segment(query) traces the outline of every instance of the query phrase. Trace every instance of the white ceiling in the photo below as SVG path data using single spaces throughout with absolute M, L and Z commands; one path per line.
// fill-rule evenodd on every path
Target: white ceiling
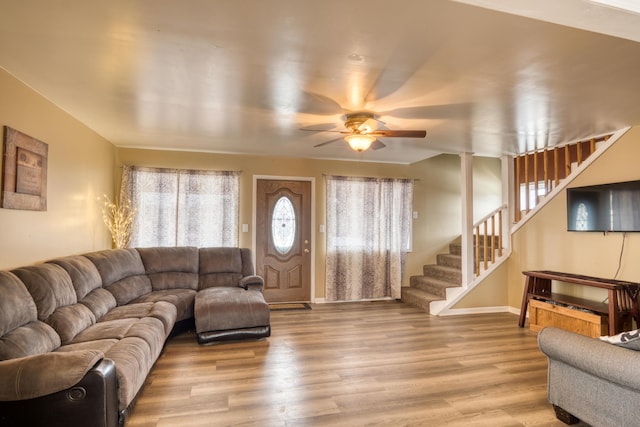
M 0 66 L 118 146 L 410 163 L 442 153 L 474 152 L 479 155 L 500 156 L 593 136 L 640 123 L 640 15 L 602 6 L 585 0 L 396 0 L 392 1 L 360 0 L 111 0 L 107 2 L 80 0 L 2 0 L 0 19 Z M 349 110 L 374 111 L 387 129 L 427 129 L 426 139 L 384 139 L 385 148 L 357 155 L 342 141 L 314 148 L 338 134 L 298 130 L 302 128 L 342 129 L 342 115 Z

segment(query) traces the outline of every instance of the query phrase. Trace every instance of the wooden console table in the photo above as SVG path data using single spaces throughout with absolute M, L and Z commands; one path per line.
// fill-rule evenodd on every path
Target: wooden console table
M 609 336 L 622 332 L 623 321 L 631 316 L 635 316 L 638 322 L 638 291 L 640 287 L 639 283 L 614 280 L 550 271 L 526 271 L 522 273 L 526 276 L 526 280 L 519 321 L 519 326 L 524 327 L 527 308 L 531 298 L 544 301 L 550 301 L 564 305 L 592 311 L 599 314 L 608 316 Z M 608 293 L 608 302 L 604 303 L 552 292 L 551 284 L 552 280 L 561 282 L 606 289 Z

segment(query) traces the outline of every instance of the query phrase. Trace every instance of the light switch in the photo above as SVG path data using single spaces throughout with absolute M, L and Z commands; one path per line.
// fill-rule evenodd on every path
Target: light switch
M 324 233 L 325 231 L 325 226 L 324 224 L 320 224 L 319 227 L 319 231 L 320 233 Z
M 243 233 L 247 233 L 249 231 L 249 227 L 248 224 L 242 224 L 242 231 Z
M 418 211 L 413 211 L 413 219 L 418 219 Z

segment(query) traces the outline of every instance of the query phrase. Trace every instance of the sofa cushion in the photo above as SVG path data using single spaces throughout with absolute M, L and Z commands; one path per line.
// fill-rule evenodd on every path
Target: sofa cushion
M 76 343 L 90 341 L 105 339 L 120 339 L 124 338 L 129 330 L 138 319 L 132 318 L 125 319 L 121 319 L 99 322 L 84 330 L 75 337 L 72 343 Z
M 85 350 L 94 350 L 102 352 L 104 354 L 120 340 L 114 339 L 104 339 L 102 340 L 87 341 L 73 344 L 63 345 L 54 351 L 59 352 L 80 351 Z
M 197 290 L 198 286 L 198 249 L 195 247 L 158 247 L 154 248 L 137 248 L 144 265 L 146 273 L 149 277 L 154 291 L 180 288 Z
M 25 286 L 18 277 L 11 273 L 6 271 L 0 271 L 0 337 L 15 329 L 30 322 L 37 320 L 37 309 L 34 301 Z
M 113 360 L 116 366 L 116 373 L 118 380 L 118 407 L 119 411 L 124 411 L 133 400 L 145 381 L 150 370 L 158 356 L 152 353 L 151 349 L 144 339 L 136 337 L 128 337 L 118 341 L 105 355 L 106 358 Z
M 103 288 L 97 288 L 92 291 L 81 300 L 80 303 L 88 307 L 94 315 L 97 321 L 101 320 L 105 315 L 117 306 L 116 299 L 112 293 Z
M 50 316 L 46 319 L 46 323 L 53 327 L 60 337 L 62 345 L 68 343 L 79 333 L 91 325 L 95 323 L 95 317 L 89 308 L 81 304 L 75 304 L 63 307 L 58 309 Z
M 70 277 L 79 302 L 95 289 L 102 287 L 102 279 L 95 265 L 86 257 L 79 255 L 53 259 L 48 262 L 58 265 L 64 269 Z
M 60 265 L 49 263 L 19 268 L 13 271 L 22 280 L 32 296 L 38 310 L 38 318 L 53 327 L 60 337 L 62 344 L 70 342 L 76 334 L 95 323 L 95 316 L 87 306 L 77 303 L 77 296 L 69 275 Z
M 168 337 L 176 322 L 177 310 L 175 305 L 168 302 L 160 301 L 156 302 L 132 303 L 118 307 L 110 311 L 101 321 L 105 321 L 121 319 L 151 317 L 156 318 L 162 322 L 164 326 L 165 337 Z
M 132 336 L 136 336 L 140 338 L 144 338 L 153 349 L 163 344 L 166 337 L 164 323 L 160 319 L 152 317 L 145 317 L 141 318 L 128 318 L 112 320 L 100 322 L 88 328 L 76 336 L 72 344 L 76 344 L 84 342 L 93 341 L 114 339 L 119 340 Z
M 118 305 L 123 305 L 151 291 L 151 283 L 145 272 L 144 266 L 141 260 L 139 253 L 134 249 L 119 249 L 107 250 L 90 253 L 84 255 L 94 263 L 102 279 L 103 287 L 113 294 Z
M 218 247 L 214 248 L 199 248 L 199 289 L 204 289 L 212 287 L 227 286 L 237 286 L 240 279 L 244 276 L 253 274 L 253 268 L 250 260 L 250 251 L 247 249 L 235 248 Z M 245 260 L 249 265 L 245 265 Z M 243 253 L 249 254 L 244 256 Z
M 189 289 L 176 289 L 172 290 L 153 291 L 133 301 L 136 303 L 161 302 L 165 302 L 173 304 L 177 310 L 176 319 L 178 321 L 194 317 L 194 302 L 196 294 L 196 291 Z
M 60 346 L 60 337 L 51 327 L 37 319 L 37 307 L 26 287 L 17 276 L 9 272 L 0 270 L 0 360 L 4 360 L 49 352 Z
M 102 279 L 94 263 L 84 256 L 79 255 L 54 259 L 48 262 L 61 266 L 69 275 L 75 290 L 78 302 L 88 307 L 93 314 L 96 320 L 100 319 L 110 310 L 116 306 L 116 301 L 113 294 L 102 288 Z
M 26 324 L 14 329 L 10 332 L 5 334 L 0 337 L 0 360 L 5 360 L 46 353 L 57 349 L 61 344 L 60 337 L 52 327 L 39 320 L 35 320 Z
M 151 350 L 151 354 L 155 357 L 158 357 L 162 350 L 166 338 L 164 330 L 164 326 L 160 320 L 152 317 L 145 317 L 135 322 L 127 333 L 125 339 L 129 337 L 136 337 L 144 340 L 149 346 Z
M 52 264 L 42 264 L 38 265 L 23 267 L 11 271 L 21 279 L 32 296 L 38 311 L 38 318 L 44 321 L 58 308 L 77 303 L 77 297 L 70 276 L 60 266 Z

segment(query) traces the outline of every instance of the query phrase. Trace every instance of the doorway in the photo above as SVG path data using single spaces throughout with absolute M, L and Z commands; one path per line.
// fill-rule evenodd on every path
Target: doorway
M 309 302 L 311 297 L 312 246 L 312 181 L 292 179 L 256 179 L 256 219 L 255 223 L 256 241 L 256 273 L 264 278 L 264 295 L 267 302 Z

